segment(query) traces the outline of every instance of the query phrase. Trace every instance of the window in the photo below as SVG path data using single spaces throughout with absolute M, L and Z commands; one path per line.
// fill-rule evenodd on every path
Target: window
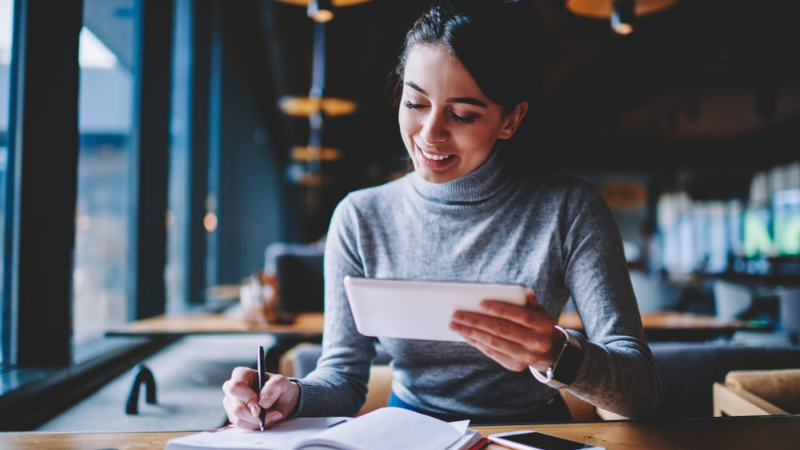
M 223 11 L 258 24 L 257 6 L 223 2 L 115 0 L 61 0 L 42 10 L 29 1 L 0 0 L 0 207 L 0 239 L 4 239 L 0 298 L 0 416 L 14 418 L 0 424 L 0 430 L 27 429 L 86 392 L 70 386 L 95 385 L 130 368 L 132 361 L 158 349 L 162 343 L 104 337 L 106 331 L 133 320 L 190 307 L 217 307 L 228 303 L 207 303 L 207 284 L 234 284 L 262 266 L 265 245 L 285 237 L 281 178 L 270 122 L 261 116 L 264 105 L 276 102 L 275 96 L 253 95 L 251 80 L 265 80 L 266 67 L 246 56 L 265 53 L 264 35 L 243 33 L 239 21 L 221 21 Z M 220 254 L 210 252 L 206 244 L 212 232 L 204 227 L 210 193 L 218 200 Z M 18 43 L 12 56 L 11 39 Z
M 0 0 L 0 230 L 5 230 L 6 189 L 8 169 L 8 134 L 9 118 L 10 70 L 13 16 L 13 0 Z M 0 367 L 4 366 L 7 359 L 9 341 L 7 337 L 9 332 L 9 306 L 3 294 L 4 272 L 4 259 L 0 257 Z M 0 233 L 0 248 L 4 248 L 4 241 L 5 233 Z
M 191 98 L 192 74 L 192 37 L 193 33 L 192 12 L 192 0 L 177 0 L 175 4 L 175 27 L 173 32 L 172 87 L 171 95 L 169 185 L 168 189 L 167 244 L 166 282 L 167 296 L 167 311 L 178 312 L 184 309 L 186 300 L 194 297 L 191 287 L 190 237 L 192 233 L 188 229 L 192 225 L 189 217 L 191 210 L 191 187 L 188 182 L 192 179 L 190 172 L 193 160 L 191 156 L 191 108 L 193 103 Z
M 79 53 L 80 68 L 79 115 L 80 147 L 79 151 L 75 249 L 73 288 L 74 345 L 78 345 L 102 336 L 107 329 L 127 321 L 128 305 L 126 290 L 128 267 L 128 230 L 130 194 L 130 163 L 134 84 L 136 71 L 134 53 L 134 0 L 116 1 L 113 8 L 109 8 L 104 0 L 84 0 L 84 26 L 81 31 Z

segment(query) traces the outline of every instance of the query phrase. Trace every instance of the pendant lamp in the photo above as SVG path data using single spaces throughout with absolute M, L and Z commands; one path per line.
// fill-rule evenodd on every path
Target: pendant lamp
M 317 160 L 322 161 L 335 161 L 340 159 L 342 155 L 338 149 L 330 147 L 322 147 L 315 145 L 310 145 L 308 146 L 296 146 L 292 149 L 291 158 L 296 161 L 313 161 Z
M 284 3 L 292 4 L 306 7 L 308 16 L 317 22 L 328 22 L 334 18 L 333 8 L 347 7 L 367 2 L 371 0 L 278 0 Z
M 634 31 L 636 18 L 662 11 L 676 4 L 679 0 L 565 0 L 565 5 L 568 10 L 577 15 L 590 18 L 610 20 L 611 26 L 617 34 L 626 35 Z
M 279 99 L 279 105 L 281 110 L 286 114 L 297 117 L 310 117 L 320 112 L 327 117 L 334 117 L 345 116 L 353 113 L 357 108 L 355 101 L 333 97 L 308 97 L 284 96 Z

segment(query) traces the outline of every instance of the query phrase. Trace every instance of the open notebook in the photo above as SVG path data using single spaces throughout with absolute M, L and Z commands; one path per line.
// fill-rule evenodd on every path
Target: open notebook
M 447 422 L 405 409 L 385 406 L 356 418 L 336 417 L 310 418 L 296 418 L 279 423 L 263 432 L 227 427 L 217 430 L 193 434 L 169 440 L 164 450 L 211 450 L 215 449 L 234 450 L 371 450 L 379 449 L 408 450 L 466 450 L 482 438 L 478 432 L 468 428 L 469 421 Z

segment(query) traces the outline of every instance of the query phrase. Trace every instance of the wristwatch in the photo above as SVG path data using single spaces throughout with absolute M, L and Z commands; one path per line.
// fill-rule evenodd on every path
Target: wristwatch
M 585 352 L 579 340 L 572 334 L 556 324 L 555 328 L 562 332 L 565 336 L 565 340 L 562 347 L 558 350 L 551 364 L 548 368 L 545 374 L 543 374 L 533 367 L 529 366 L 530 370 L 536 379 L 541 382 L 557 389 L 562 389 L 567 387 L 574 382 L 581 364 L 584 358 Z

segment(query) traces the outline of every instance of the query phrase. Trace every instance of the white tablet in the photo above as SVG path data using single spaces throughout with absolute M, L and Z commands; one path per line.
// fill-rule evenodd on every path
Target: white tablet
M 442 341 L 464 341 L 461 336 L 448 328 L 453 312 L 457 310 L 480 311 L 479 303 L 483 300 L 499 300 L 521 305 L 526 303 L 527 288 L 521 285 L 511 284 L 477 283 L 450 281 L 428 281 L 370 278 L 347 276 L 343 279 L 345 289 L 358 331 L 365 336 L 375 336 Z

